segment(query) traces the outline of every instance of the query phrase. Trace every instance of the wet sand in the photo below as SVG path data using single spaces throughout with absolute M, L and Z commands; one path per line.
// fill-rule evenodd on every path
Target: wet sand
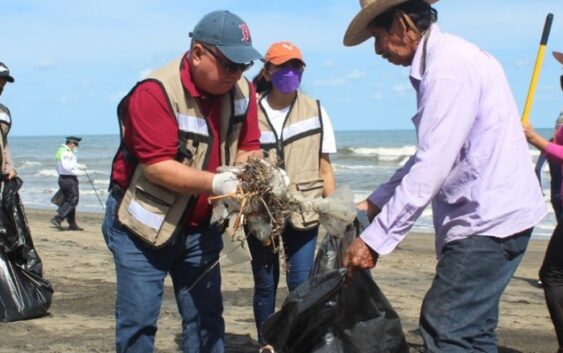
M 51 281 L 55 291 L 49 315 L 41 318 L 10 323 L 0 323 L 0 353 L 34 352 L 51 353 L 114 352 L 114 322 L 115 276 L 112 257 L 105 244 L 100 229 L 102 215 L 94 213 L 80 213 L 77 220 L 86 230 L 81 232 L 60 231 L 51 227 L 48 222 L 54 211 L 40 210 L 26 210 L 35 246 L 43 262 L 44 276 Z M 532 240 L 524 260 L 502 298 L 498 331 L 500 352 L 551 353 L 556 351 L 556 340 L 543 297 L 543 291 L 537 285 L 537 274 L 547 244 L 546 240 Z M 373 273 L 376 281 L 399 314 L 409 344 L 414 352 L 422 351 L 422 340 L 417 333 L 418 316 L 422 299 L 432 280 L 436 263 L 434 253 L 433 236 L 413 233 L 408 236 L 397 251 L 381 259 Z M 252 311 L 252 279 L 249 262 L 223 269 L 223 292 L 225 305 L 226 337 L 226 351 L 234 353 L 254 353 L 258 351 Z M 181 320 L 177 312 L 171 283 L 168 278 L 160 315 L 155 352 L 180 352 Z M 284 285 L 277 300 L 280 305 L 287 292 Z

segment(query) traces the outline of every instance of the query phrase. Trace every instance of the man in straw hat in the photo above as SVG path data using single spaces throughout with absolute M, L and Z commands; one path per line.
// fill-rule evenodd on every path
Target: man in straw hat
M 555 214 L 558 218 L 558 223 L 550 239 L 542 265 L 539 273 L 547 306 L 556 332 L 559 348 L 557 353 L 563 353 L 563 258 L 562 254 L 563 248 L 563 223 L 559 219 L 559 215 Z M 549 141 L 535 131 L 529 123 L 524 124 L 524 131 L 529 143 L 533 145 L 546 155 L 550 162 L 550 169 L 553 162 L 561 171 L 561 163 L 563 160 L 563 130 L 557 126 L 563 116 L 562 112 L 556 123 L 556 129 L 553 143 Z M 563 53 L 559 52 L 553 52 L 555 59 L 561 64 L 563 64 Z M 563 91 L 563 75 L 561 75 L 561 87 Z M 561 210 L 561 198 L 559 198 L 559 207 Z
M 379 256 L 389 254 L 405 236 L 428 204 L 432 203 L 438 261 L 435 278 L 421 306 L 420 327 L 427 352 L 497 352 L 495 330 L 498 320 L 498 309 L 500 297 L 522 258 L 534 226 L 546 215 L 546 209 L 539 185 L 534 174 L 516 105 L 501 65 L 489 54 L 461 38 L 441 32 L 436 23 L 438 12 L 423 0 L 360 0 L 361 10 L 351 22 L 344 37 L 344 44 L 350 46 L 359 44 L 371 37 L 375 38 L 375 52 L 395 65 L 410 66 L 410 79 L 417 96 L 417 110 L 413 120 L 417 136 L 417 152 L 385 183 L 376 189 L 359 207 L 367 209 L 371 224 L 350 246 L 343 262 L 351 269 L 374 267 Z

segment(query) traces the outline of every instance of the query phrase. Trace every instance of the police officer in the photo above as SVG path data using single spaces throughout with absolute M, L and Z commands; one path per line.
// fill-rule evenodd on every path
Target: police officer
M 65 230 L 61 223 L 66 219 L 69 225 L 68 230 L 77 231 L 84 230 L 76 222 L 76 212 L 75 210 L 79 200 L 79 186 L 78 175 L 82 174 L 81 169 L 84 169 L 84 166 L 77 163 L 76 154 L 81 138 L 74 136 L 67 136 L 64 144 L 59 147 L 55 155 L 55 159 L 57 163 L 57 172 L 59 175 L 58 182 L 60 189 L 58 193 L 63 195 L 64 197 L 58 208 L 57 214 L 49 221 L 52 225 L 60 230 Z

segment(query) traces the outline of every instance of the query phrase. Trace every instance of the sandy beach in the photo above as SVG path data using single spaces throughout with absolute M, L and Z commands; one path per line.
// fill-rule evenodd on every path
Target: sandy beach
M 86 231 L 79 232 L 59 231 L 50 227 L 48 221 L 54 212 L 46 210 L 26 210 L 36 248 L 42 258 L 45 277 L 52 282 L 55 292 L 48 316 L 31 320 L 9 323 L 0 323 L 0 353 L 35 352 L 49 353 L 114 352 L 114 318 L 115 278 L 112 258 L 103 240 L 100 229 L 102 215 L 94 213 L 80 213 L 77 218 Z M 498 332 L 500 352 L 551 353 L 556 351 L 556 340 L 544 301 L 542 289 L 537 287 L 537 274 L 547 244 L 546 240 L 533 240 L 521 265 L 502 298 Z M 373 273 L 376 281 L 399 314 L 412 353 L 422 351 L 422 341 L 417 332 L 418 316 L 422 299 L 432 280 L 435 264 L 433 237 L 425 234 L 410 234 L 397 251 L 381 259 Z M 252 283 L 250 265 L 246 263 L 223 269 L 223 291 L 225 304 L 226 338 L 226 351 L 236 353 L 257 353 L 256 337 L 252 312 Z M 180 321 L 170 281 L 168 281 L 162 305 L 156 342 L 156 352 L 180 352 Z M 284 287 L 280 292 L 279 304 L 287 292 Z

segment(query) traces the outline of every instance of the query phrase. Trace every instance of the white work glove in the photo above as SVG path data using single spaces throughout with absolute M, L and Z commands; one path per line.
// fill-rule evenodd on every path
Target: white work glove
M 212 193 L 216 195 L 222 195 L 229 194 L 233 193 L 237 191 L 238 184 L 239 182 L 236 174 L 232 171 L 224 171 L 216 174 L 215 175 L 212 182 Z

